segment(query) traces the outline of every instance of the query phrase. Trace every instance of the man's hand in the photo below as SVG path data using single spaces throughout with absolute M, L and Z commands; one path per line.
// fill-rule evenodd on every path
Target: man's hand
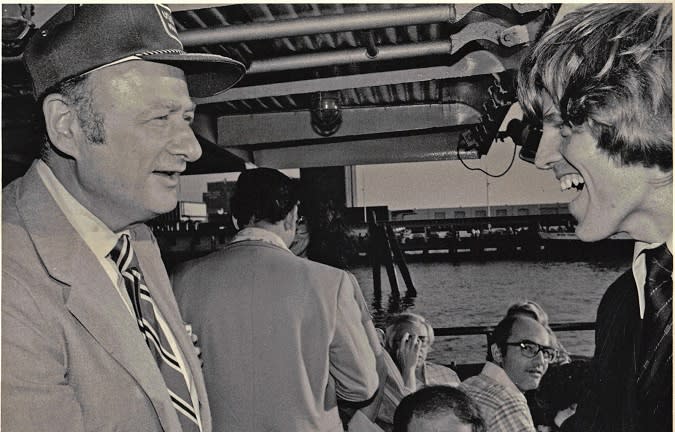
M 577 405 L 578 404 L 574 403 L 573 404 L 568 407 L 568 408 L 558 411 L 554 419 L 554 423 L 559 427 L 570 417 L 575 414 L 577 406 Z
M 191 324 L 185 324 L 185 327 L 187 332 L 191 339 L 196 354 L 200 361 L 200 364 L 203 368 L 203 360 L 201 356 L 201 349 L 198 344 L 198 338 L 197 334 L 193 332 Z

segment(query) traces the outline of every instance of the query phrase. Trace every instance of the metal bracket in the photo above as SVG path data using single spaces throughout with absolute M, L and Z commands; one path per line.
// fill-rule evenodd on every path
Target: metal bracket
M 509 47 L 520 45 L 531 41 L 530 34 L 528 27 L 525 25 L 517 25 L 504 29 L 501 33 L 499 39 L 502 45 Z
M 473 22 L 468 24 L 458 32 L 450 35 L 451 49 L 451 54 L 455 53 L 462 47 L 468 43 L 477 40 L 487 40 L 497 44 L 500 42 L 500 36 L 504 29 L 504 27 L 492 21 L 485 21 L 481 22 Z

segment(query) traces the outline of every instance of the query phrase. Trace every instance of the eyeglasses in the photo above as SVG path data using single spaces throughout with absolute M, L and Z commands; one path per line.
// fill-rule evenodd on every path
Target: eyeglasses
M 528 358 L 533 358 L 537 356 L 539 352 L 541 352 L 545 361 L 550 362 L 556 359 L 557 354 L 557 350 L 551 347 L 541 345 L 528 340 L 524 340 L 519 342 L 507 342 L 506 345 L 509 346 L 519 346 L 523 355 Z

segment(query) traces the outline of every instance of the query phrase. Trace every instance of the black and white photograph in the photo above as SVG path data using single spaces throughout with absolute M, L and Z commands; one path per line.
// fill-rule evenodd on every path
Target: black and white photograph
M 0 429 L 16 432 L 673 432 L 672 256 L 673 240 L 672 3 L 168 3 L 82 3 L 2 3 L 2 207 L 0 313 Z

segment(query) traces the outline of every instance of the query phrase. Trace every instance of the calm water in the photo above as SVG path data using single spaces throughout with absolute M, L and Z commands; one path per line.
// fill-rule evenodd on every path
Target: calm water
M 371 269 L 366 266 L 352 269 L 362 287 L 363 292 L 370 305 L 376 326 L 382 326 L 390 315 L 405 310 L 413 311 L 422 315 L 435 327 L 486 325 L 495 325 L 501 318 L 510 304 L 518 300 L 529 299 L 537 302 L 548 312 L 551 323 L 594 321 L 597 307 L 602 295 L 611 282 L 630 266 L 629 259 L 614 258 L 596 262 L 580 261 L 555 262 L 549 261 L 513 261 L 413 263 L 408 264 L 418 294 L 416 298 L 405 298 L 403 287 L 400 301 L 390 299 L 387 273 L 382 269 L 382 300 L 374 301 Z M 480 336 L 449 337 L 437 338 L 428 359 L 446 364 L 454 361 L 459 363 L 484 361 L 486 350 L 486 337 Z M 592 356 L 594 345 L 592 331 L 560 332 L 558 336 L 566 348 L 573 354 Z

